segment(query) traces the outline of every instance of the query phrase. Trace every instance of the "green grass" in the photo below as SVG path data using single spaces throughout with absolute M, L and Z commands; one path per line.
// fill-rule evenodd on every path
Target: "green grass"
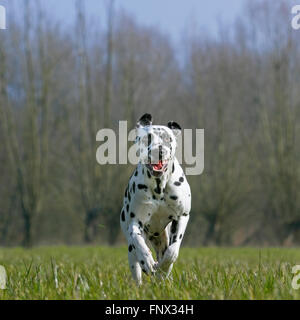
M 205 248 L 197 249 L 181 248 L 180 256 L 173 270 L 173 281 L 158 281 L 154 278 L 144 276 L 144 283 L 139 289 L 132 280 L 127 263 L 127 248 L 87 247 L 51 247 L 49 248 L 38 248 L 30 250 L 18 249 L 0 249 L 0 264 L 5 267 L 8 275 L 7 290 L 0 290 L 0 299 L 300 299 L 300 290 L 294 290 L 291 285 L 293 275 L 291 271 L 293 266 L 300 263 L 300 249 L 269 249 L 241 248 Z

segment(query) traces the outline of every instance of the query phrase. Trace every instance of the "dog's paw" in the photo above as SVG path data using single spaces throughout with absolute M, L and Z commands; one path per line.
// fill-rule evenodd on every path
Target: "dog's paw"
M 142 253 L 144 252 L 137 252 L 137 256 L 138 260 L 143 272 L 149 275 L 150 274 L 154 274 L 157 268 L 157 262 L 155 262 L 153 258 L 150 250 L 149 250 L 150 252 Z
M 177 245 L 176 244 L 172 244 L 174 245 L 169 246 L 165 252 L 163 257 L 161 261 L 158 265 L 158 268 L 160 268 L 164 270 L 167 270 L 171 264 L 172 264 L 177 260 L 179 252 L 179 249 Z

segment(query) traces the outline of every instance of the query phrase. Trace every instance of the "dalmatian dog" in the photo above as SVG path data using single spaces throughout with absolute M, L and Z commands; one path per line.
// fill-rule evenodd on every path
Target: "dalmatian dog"
M 191 190 L 184 173 L 175 155 L 177 138 L 181 133 L 181 127 L 175 122 L 169 122 L 167 126 L 152 125 L 152 116 L 146 113 L 136 124 L 136 145 L 139 162 L 130 179 L 125 192 L 120 218 L 121 228 L 128 242 L 128 254 L 129 266 L 133 277 L 138 284 L 142 284 L 142 271 L 149 276 L 155 274 L 162 278 L 166 278 L 170 275 L 173 265 L 177 258 L 189 218 L 189 214 L 191 207 Z M 157 261 L 153 257 L 150 249 L 151 245 L 155 252 Z

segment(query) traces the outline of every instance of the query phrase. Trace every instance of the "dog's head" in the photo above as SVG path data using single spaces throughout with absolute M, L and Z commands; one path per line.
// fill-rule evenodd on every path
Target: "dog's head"
M 168 123 L 168 126 L 164 126 L 152 125 L 152 117 L 150 114 L 146 114 L 137 122 L 136 129 L 137 154 L 139 157 L 141 162 L 146 165 L 152 175 L 156 177 L 160 176 L 167 171 L 169 164 L 173 162 L 175 155 L 177 143 L 176 139 L 181 133 L 181 127 L 177 123 L 172 121 Z

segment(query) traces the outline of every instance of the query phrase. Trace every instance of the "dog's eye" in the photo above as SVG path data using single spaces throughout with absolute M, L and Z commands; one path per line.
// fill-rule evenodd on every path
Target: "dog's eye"
M 143 136 L 141 140 L 141 143 L 145 146 L 147 146 L 151 144 L 152 142 L 152 135 L 150 134 L 146 134 L 148 135 Z

